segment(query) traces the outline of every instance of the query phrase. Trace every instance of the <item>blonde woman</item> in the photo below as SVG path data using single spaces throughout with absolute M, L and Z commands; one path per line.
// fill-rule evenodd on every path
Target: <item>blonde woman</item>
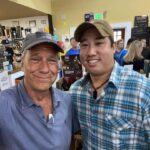
M 141 72 L 142 69 L 143 71 L 144 63 L 144 59 L 141 53 L 142 53 L 143 48 L 142 43 L 142 42 L 138 40 L 134 40 L 136 41 L 133 41 L 129 47 L 128 52 L 124 57 L 124 65 L 131 64 L 133 64 L 133 70 L 140 72 Z

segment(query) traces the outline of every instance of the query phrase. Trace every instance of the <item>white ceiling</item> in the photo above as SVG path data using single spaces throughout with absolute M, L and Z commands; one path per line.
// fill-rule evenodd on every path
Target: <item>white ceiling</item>
M 27 17 L 38 16 L 46 15 L 45 13 L 38 11 L 34 9 L 29 8 L 25 6 L 19 4 L 6 0 L 0 0 L 0 20 L 14 19 L 19 18 Z

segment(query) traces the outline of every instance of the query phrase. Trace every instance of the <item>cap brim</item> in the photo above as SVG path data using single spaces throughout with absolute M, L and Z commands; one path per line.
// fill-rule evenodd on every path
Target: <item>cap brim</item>
M 22 47 L 22 52 L 33 47 L 34 46 L 38 44 L 44 43 L 48 43 L 52 46 L 55 48 L 53 49 L 55 49 L 59 52 L 64 53 L 64 51 L 58 44 L 57 45 L 54 41 L 45 39 L 41 40 L 42 39 L 38 40 L 32 43 L 25 47 Z
M 77 42 L 80 42 L 81 35 L 87 30 L 90 28 L 95 27 L 95 25 L 91 23 L 87 22 L 83 22 L 85 23 L 80 24 L 77 28 L 74 34 L 74 37 Z

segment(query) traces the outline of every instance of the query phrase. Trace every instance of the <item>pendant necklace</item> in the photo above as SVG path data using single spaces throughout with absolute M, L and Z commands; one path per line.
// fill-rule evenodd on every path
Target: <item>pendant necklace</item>
M 109 79 L 104 82 L 99 86 L 95 88 L 93 84 L 92 85 L 94 90 L 93 93 L 93 98 L 96 99 L 97 97 L 97 90 L 107 83 L 107 81 L 109 80 Z

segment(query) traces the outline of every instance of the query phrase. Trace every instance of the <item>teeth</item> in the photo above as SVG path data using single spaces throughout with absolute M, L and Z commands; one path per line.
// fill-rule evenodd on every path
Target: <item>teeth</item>
M 92 63 L 90 64 L 96 63 L 99 61 L 97 60 L 91 60 L 87 62 L 90 63 Z

